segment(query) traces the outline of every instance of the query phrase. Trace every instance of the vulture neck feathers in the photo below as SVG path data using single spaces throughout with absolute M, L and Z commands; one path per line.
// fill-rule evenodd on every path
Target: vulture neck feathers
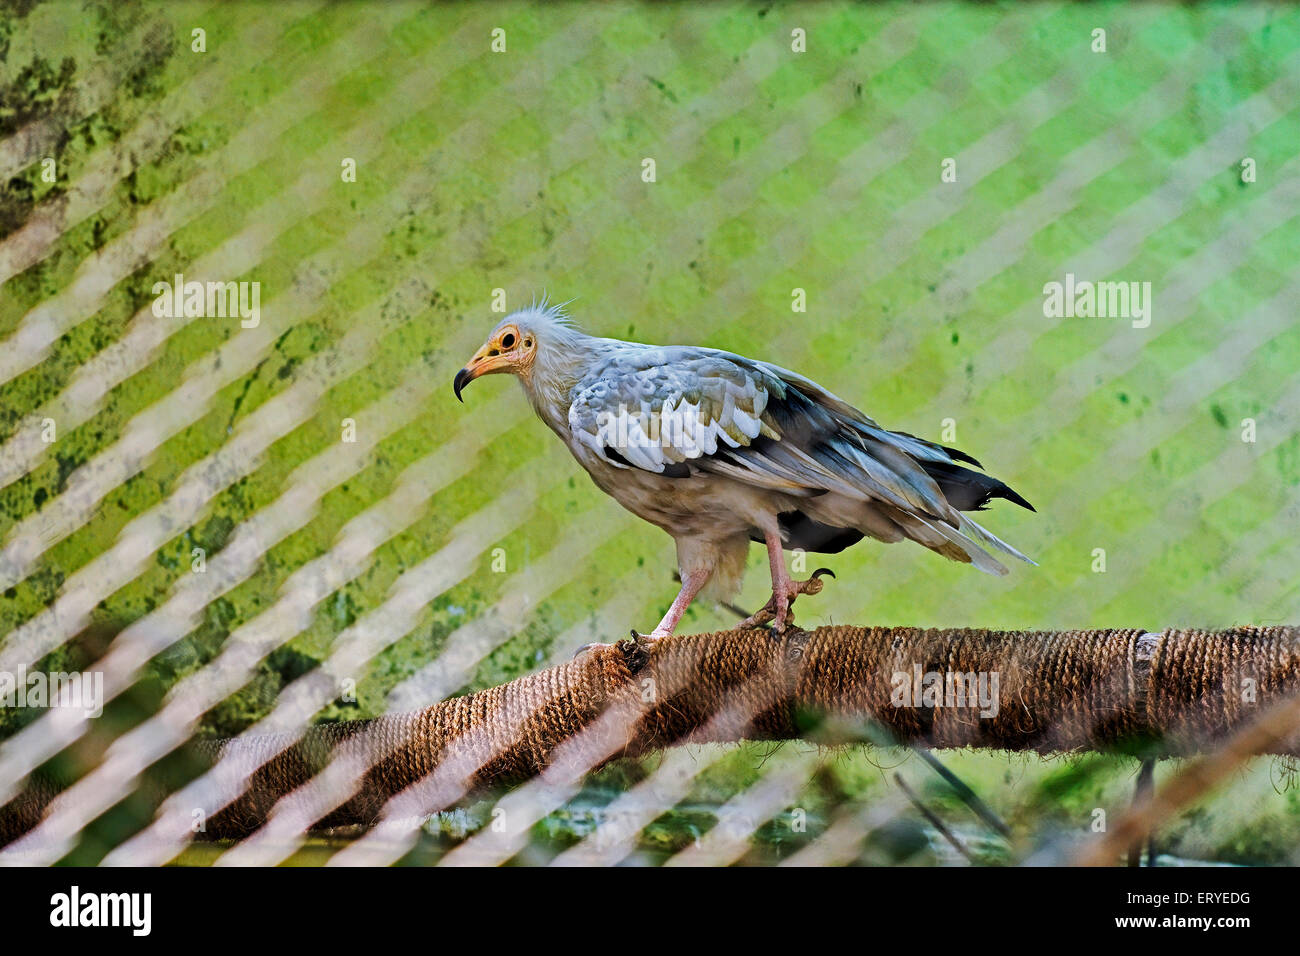
M 540 418 L 564 437 L 568 432 L 568 414 L 574 386 L 595 366 L 623 343 L 586 334 L 570 323 L 561 306 L 547 307 L 543 304 L 520 312 L 516 317 L 521 327 L 536 335 L 537 347 L 535 357 L 526 373 L 518 377 L 530 403 Z

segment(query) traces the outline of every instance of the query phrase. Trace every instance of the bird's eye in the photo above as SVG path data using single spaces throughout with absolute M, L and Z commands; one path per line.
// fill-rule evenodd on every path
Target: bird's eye
M 512 347 L 515 343 L 515 335 L 512 333 L 508 333 L 501 338 L 501 347 L 508 349 Z

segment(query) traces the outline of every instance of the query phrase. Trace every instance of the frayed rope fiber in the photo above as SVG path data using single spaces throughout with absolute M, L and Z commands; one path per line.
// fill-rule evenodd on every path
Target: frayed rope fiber
M 827 743 L 867 741 L 939 748 L 978 747 L 1052 754 L 1086 750 L 1119 751 L 1145 741 L 1143 754 L 1180 755 L 1206 750 L 1283 698 L 1300 693 L 1300 627 L 1241 627 L 1215 631 L 1117 629 L 1038 632 L 833 626 L 808 632 L 728 631 L 666 638 L 649 645 L 629 641 L 593 649 L 575 660 L 415 712 L 316 727 L 286 750 L 287 739 L 270 737 L 199 744 L 208 759 L 235 753 L 256 770 L 244 795 L 209 819 L 208 836 L 242 836 L 261 825 L 276 802 L 318 773 L 342 742 L 372 765 L 357 795 L 317 825 L 372 823 L 390 798 L 454 759 L 471 789 L 517 783 L 538 775 L 613 714 L 622 720 L 615 742 L 592 743 L 585 767 L 688 742 L 809 739 Z M 967 690 L 996 674 L 996 707 L 981 709 L 981 700 L 942 697 L 949 674 L 973 676 Z M 926 675 L 938 675 L 940 698 L 899 701 L 899 687 L 915 690 Z M 1300 756 L 1300 727 L 1295 735 L 1270 751 Z M 41 812 L 19 797 L 7 809 L 30 820 Z

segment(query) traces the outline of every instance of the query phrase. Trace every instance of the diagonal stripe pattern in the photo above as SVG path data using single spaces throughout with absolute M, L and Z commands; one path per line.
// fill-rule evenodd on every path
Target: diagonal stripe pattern
M 1300 225 L 1300 13 L 1285 7 L 882 5 L 537 7 L 519 3 L 432 7 L 397 4 L 188 8 L 128 4 L 121 50 L 147 43 L 165 51 L 147 82 L 123 82 L 119 62 L 67 39 L 79 66 L 60 109 L 37 97 L 20 122 L 0 126 L 0 169 L 9 185 L 0 223 L 0 671 L 98 669 L 113 700 L 145 674 L 173 690 L 154 717 L 79 768 L 84 780 L 29 839 L 0 858 L 162 863 L 184 852 L 190 808 L 229 803 L 255 767 L 224 765 L 191 782 L 116 850 L 80 838 L 189 734 L 279 733 L 287 746 L 312 721 L 411 709 L 464 688 L 485 686 L 657 618 L 672 592 L 670 542 L 605 503 L 518 398 L 485 381 L 455 404 L 447 383 L 493 322 L 498 288 L 510 308 L 545 290 L 568 299 L 580 321 L 605 335 L 717 345 L 800 369 L 889 425 L 967 448 L 1032 498 L 1039 515 L 991 514 L 989 524 L 1041 564 L 993 585 L 921 552 L 865 545 L 833 558 L 841 580 L 800 610 L 811 619 L 1025 627 L 1266 623 L 1300 616 L 1293 529 L 1300 510 L 1300 332 L 1291 320 Z M 728 865 L 771 836 L 764 823 L 815 801 L 824 762 L 792 751 L 755 775 L 674 755 L 647 783 L 604 794 L 580 762 L 501 800 L 507 830 L 484 829 L 448 851 L 422 817 L 464 796 L 450 777 L 390 808 L 393 820 L 341 853 L 337 862 L 389 862 L 436 847 L 447 863 L 620 863 L 714 778 L 713 829 L 652 856 L 671 865 Z M 789 862 L 853 862 L 865 836 L 908 812 L 894 793 L 857 779 L 806 838 L 780 851 Z M 275 863 L 308 846 L 304 814 L 340 804 L 367 768 L 339 760 L 221 863 Z M 0 796 L 94 727 L 78 713 L 0 710 Z M 1046 314 L 1045 285 L 1075 279 L 1151 283 L 1150 321 Z M 158 313 L 155 283 L 188 280 L 260 284 L 261 318 Z M 598 797 L 616 821 L 552 853 L 529 846 L 539 827 Z M 9 31 L 18 40 L 75 8 L 47 0 Z M 1222 799 L 1246 803 L 1264 789 L 1256 773 L 1231 783 Z M 107 651 L 83 660 L 87 628 L 115 633 Z M 684 627 L 721 627 L 729 612 L 699 606 Z M 757 555 L 744 605 L 766 598 Z M 342 708 L 336 683 L 355 678 L 358 700 Z M 195 18 L 207 29 L 207 50 L 190 48 Z M 45 183 L 40 160 L 52 153 L 59 180 Z M 1013 808 L 1032 784 L 998 793 Z

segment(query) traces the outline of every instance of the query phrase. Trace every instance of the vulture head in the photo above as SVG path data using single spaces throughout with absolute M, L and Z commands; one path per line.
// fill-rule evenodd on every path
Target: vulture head
M 561 305 L 549 306 L 545 299 L 509 315 L 494 328 L 484 343 L 456 375 L 453 386 L 456 397 L 460 400 L 463 389 L 476 378 L 493 373 L 508 373 L 516 376 L 530 394 L 538 387 L 567 380 L 575 382 L 581 369 L 584 350 L 580 341 L 588 338 L 573 327 Z

